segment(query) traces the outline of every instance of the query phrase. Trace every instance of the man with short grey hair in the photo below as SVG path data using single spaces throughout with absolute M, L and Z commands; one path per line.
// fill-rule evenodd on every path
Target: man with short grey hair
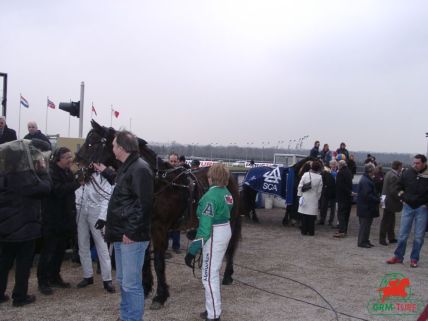
M 17 139 L 16 133 L 14 129 L 8 128 L 8 127 L 6 123 L 6 117 L 4 116 L 0 116 L 0 144 L 7 142 L 9 142 Z
M 28 133 L 25 137 L 24 135 L 24 139 L 30 139 L 28 140 L 38 139 L 42 140 L 46 142 L 51 146 L 51 144 L 48 138 L 39 130 L 36 122 L 34 121 L 30 121 L 27 126 L 28 128 Z
M 108 205 L 105 237 L 107 242 L 112 242 L 114 247 L 116 264 L 116 277 L 121 289 L 120 320 L 133 321 L 141 321 L 144 313 L 144 292 L 142 284 L 142 270 L 145 254 L 150 238 L 150 233 L 154 184 L 152 171 L 147 163 L 140 157 L 137 139 L 130 131 L 119 131 L 113 141 L 113 152 L 115 156 L 122 164 L 117 173 L 116 184 Z

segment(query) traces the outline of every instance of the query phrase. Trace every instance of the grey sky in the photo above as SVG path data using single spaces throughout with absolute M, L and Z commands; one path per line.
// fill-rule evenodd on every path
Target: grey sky
M 286 148 L 289 140 L 309 135 L 304 147 L 309 148 L 316 139 L 336 149 L 342 140 L 353 150 L 400 152 L 426 152 L 425 134 L 428 130 L 427 104 L 428 98 L 428 1 L 329 0 L 299 1 L 292 0 L 236 1 L 99 1 L 2 1 L 0 5 L 0 71 L 9 74 L 8 107 L 8 126 L 18 129 L 19 92 L 30 102 L 30 108 L 21 110 L 21 135 L 26 133 L 27 120 L 36 120 L 41 130 L 45 131 L 46 96 L 55 102 L 79 99 L 80 82 L 85 80 L 85 133 L 89 128 L 90 108 L 92 100 L 99 116 L 94 118 L 104 125 L 110 126 L 110 105 L 120 112 L 119 119 L 113 119 L 113 127 L 128 127 L 132 117 L 132 131 L 149 141 L 208 144 L 212 143 L 262 146 L 262 142 L 275 146 L 281 140 Z M 67 136 L 68 114 L 59 110 L 49 110 L 48 132 Z M 71 136 L 77 136 L 78 120 L 72 117 Z

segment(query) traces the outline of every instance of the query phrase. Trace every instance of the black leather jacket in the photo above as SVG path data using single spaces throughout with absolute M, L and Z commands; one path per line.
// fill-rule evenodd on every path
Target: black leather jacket
M 422 173 L 418 173 L 414 168 L 409 168 L 403 172 L 399 181 L 397 185 L 397 193 L 405 192 L 401 195 L 401 199 L 407 204 L 414 209 L 419 207 L 428 203 L 428 169 L 425 169 Z
M 105 236 L 107 242 L 121 242 L 124 234 L 133 241 L 148 241 L 150 238 L 150 233 L 154 185 L 153 174 L 148 164 L 136 154 L 132 153 L 127 159 L 123 165 L 119 168 L 116 179 L 116 185 L 110 200 L 107 213 L 106 233 Z

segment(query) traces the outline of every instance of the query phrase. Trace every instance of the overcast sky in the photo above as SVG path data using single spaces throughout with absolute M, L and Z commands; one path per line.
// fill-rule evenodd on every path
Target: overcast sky
M 79 100 L 81 80 L 85 82 L 84 135 L 89 129 L 90 111 L 92 101 L 98 114 L 95 119 L 105 126 L 110 126 L 111 104 L 120 114 L 113 122 L 113 128 L 130 127 L 139 136 L 151 142 L 168 142 L 252 146 L 287 146 L 290 140 L 309 135 L 303 146 L 308 149 L 317 139 L 335 149 L 342 140 L 352 151 L 426 152 L 427 144 L 425 134 L 428 130 L 428 1 L 360 0 L 262 0 L 172 1 L 152 0 L 114 1 L 0 0 L 0 72 L 9 73 L 7 125 L 18 130 L 19 93 L 29 101 L 30 108 L 21 110 L 21 136 L 25 134 L 27 121 L 35 119 L 44 133 L 47 96 L 58 105 L 60 101 Z M 48 112 L 48 133 L 68 136 L 68 114 L 58 109 Z M 78 136 L 78 119 L 71 118 L 71 136 Z

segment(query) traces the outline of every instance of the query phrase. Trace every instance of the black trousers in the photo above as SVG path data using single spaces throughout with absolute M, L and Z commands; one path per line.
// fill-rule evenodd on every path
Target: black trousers
M 26 298 L 28 289 L 28 284 L 35 248 L 35 240 L 29 240 L 31 241 L 17 242 L 4 242 L 0 243 L 0 295 L 4 294 L 7 287 L 8 277 L 9 272 L 12 267 L 14 262 L 16 263 L 15 270 L 15 285 L 12 294 L 12 298 L 16 301 L 21 301 Z
M 352 202 L 350 201 L 338 201 L 338 213 L 339 229 L 339 233 L 347 233 L 349 220 L 351 210 L 352 206 Z
M 368 244 L 369 243 L 370 231 L 373 220 L 373 218 L 372 217 L 368 218 L 359 217 L 359 222 L 360 224 L 358 236 L 358 245 Z
M 335 215 L 336 207 L 336 200 L 323 197 L 322 197 L 320 201 L 320 222 L 324 223 L 326 219 L 327 215 L 328 209 L 330 209 L 330 214 L 328 222 L 329 224 L 333 224 Z
M 315 225 L 316 215 L 313 215 L 301 214 L 302 225 L 301 226 L 301 233 L 304 235 L 308 235 L 306 234 L 313 236 L 315 231 Z
M 60 274 L 61 267 L 63 260 L 69 237 L 65 235 L 64 236 L 54 235 L 44 236 L 44 242 L 42 250 L 40 255 L 38 267 L 37 271 L 38 285 L 44 284 L 44 285 L 48 284 L 48 280 L 56 279 Z
M 394 233 L 395 225 L 395 212 L 391 211 L 390 211 L 385 208 L 383 214 L 381 222 L 380 229 L 379 240 L 382 241 L 386 241 L 386 237 L 388 237 L 389 242 L 390 241 L 395 239 L 395 231 Z

